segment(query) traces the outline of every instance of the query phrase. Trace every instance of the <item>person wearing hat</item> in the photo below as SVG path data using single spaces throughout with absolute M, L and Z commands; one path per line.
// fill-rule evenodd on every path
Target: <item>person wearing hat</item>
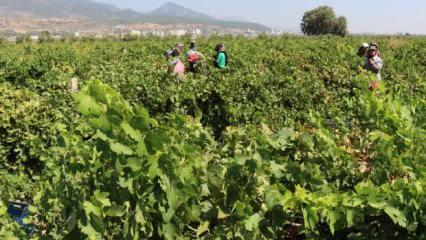
M 367 55 L 368 49 L 370 45 L 369 44 L 364 42 L 365 43 L 361 43 L 363 44 L 359 47 L 357 55 L 361 57 L 367 57 Z
M 176 43 L 175 48 L 176 51 L 179 51 L 179 54 L 182 54 L 183 52 L 183 50 L 184 44 L 180 43 Z
M 176 43 L 174 49 L 167 49 L 165 55 L 168 60 L 170 57 L 174 57 L 178 56 L 183 53 L 183 49 L 184 45 L 180 43 Z
M 180 60 L 181 50 L 180 50 L 182 45 L 183 48 L 183 45 L 177 44 L 176 45 L 175 49 L 166 51 L 165 55 L 168 61 L 170 61 L 168 65 L 169 67 L 169 72 L 173 72 L 174 75 L 177 75 L 179 81 L 180 80 L 184 80 L 185 74 L 185 67 L 184 63 Z M 171 58 L 171 62 L 170 60 Z
M 378 52 L 379 54 L 378 49 L 376 45 L 370 45 L 367 52 L 367 58 L 364 67 L 365 69 L 374 73 L 377 74 L 377 79 L 378 81 L 382 80 L 381 77 L 381 70 L 383 67 L 383 60 L 379 57 Z
M 173 71 L 173 73 L 175 76 L 176 74 L 179 81 L 183 81 L 185 77 L 185 67 L 184 63 L 180 60 L 180 56 L 179 58 L 181 52 L 177 49 L 176 48 L 172 54 L 172 57 L 174 57 L 174 61 L 172 63 L 173 67 L 174 65 Z
M 377 49 L 377 57 L 378 55 L 381 59 L 382 56 L 378 45 L 376 42 L 372 42 L 368 45 L 371 46 L 375 46 Z

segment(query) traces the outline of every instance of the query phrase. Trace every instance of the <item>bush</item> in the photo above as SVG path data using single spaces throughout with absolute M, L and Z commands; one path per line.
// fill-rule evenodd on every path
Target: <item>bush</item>
M 22 43 L 26 43 L 31 42 L 31 36 L 28 34 L 21 34 L 17 35 L 16 39 L 16 43 L 18 44 Z
M 53 40 L 53 39 L 50 32 L 46 31 L 42 31 L 39 36 L 39 41 L 40 43 L 47 42 L 52 42 Z
M 2 169 L 7 169 L 17 171 L 23 170 L 30 171 L 39 169 L 42 156 L 53 142 L 55 136 L 52 132 L 52 124 L 55 118 L 51 109 L 47 103 L 40 99 L 38 95 L 32 93 L 26 90 L 16 90 L 4 84 L 0 85 L 1 96 L 0 97 L 0 165 Z

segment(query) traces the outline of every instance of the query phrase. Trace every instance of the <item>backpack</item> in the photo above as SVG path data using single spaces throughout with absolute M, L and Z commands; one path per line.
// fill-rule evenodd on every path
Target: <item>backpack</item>
M 226 51 L 223 52 L 225 56 L 225 66 L 228 66 L 229 60 L 228 55 Z
M 200 58 L 200 57 L 197 53 L 193 52 L 189 54 L 188 57 L 188 61 L 191 63 L 195 64 L 199 62 Z

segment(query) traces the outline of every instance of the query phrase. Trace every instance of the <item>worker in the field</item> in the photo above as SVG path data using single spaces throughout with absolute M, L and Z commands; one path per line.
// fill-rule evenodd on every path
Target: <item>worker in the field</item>
M 367 55 L 368 49 L 370 45 L 367 43 L 361 43 L 363 44 L 359 47 L 357 55 L 361 57 L 367 57 Z
M 379 48 L 378 44 L 375 42 L 371 42 L 369 45 L 369 47 L 374 46 L 377 48 L 377 57 L 378 55 L 381 59 L 382 57 L 382 55 Z
M 367 57 L 365 62 L 364 67 L 367 71 L 370 71 L 376 74 L 376 79 L 372 81 L 370 88 L 375 89 L 379 87 L 379 84 L 382 79 L 381 75 L 381 71 L 383 67 L 383 61 L 379 56 L 379 51 L 376 45 L 370 45 L 367 52 Z
M 185 73 L 185 67 L 184 63 L 180 60 L 180 56 L 182 52 L 183 48 L 183 45 L 178 43 L 175 48 L 176 49 L 171 50 L 167 50 L 166 54 L 166 58 L 169 60 L 171 58 L 172 58 L 169 64 L 169 65 L 172 69 L 173 74 L 176 75 L 177 75 L 178 80 L 182 81 L 183 79 L 184 81 Z
M 204 58 L 204 55 L 197 51 L 197 48 L 195 40 L 192 40 L 190 44 L 190 48 L 188 52 L 187 53 L 187 57 L 189 64 L 189 71 L 194 73 L 197 72 L 198 69 L 202 59 Z
M 223 44 L 217 44 L 215 49 L 216 53 L 216 54 L 214 57 L 214 65 L 218 68 L 222 68 L 220 69 L 226 68 L 226 67 L 228 64 L 228 55 Z

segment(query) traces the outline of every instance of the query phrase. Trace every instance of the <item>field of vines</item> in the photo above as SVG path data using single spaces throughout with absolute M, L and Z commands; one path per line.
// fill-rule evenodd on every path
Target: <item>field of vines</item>
M 426 37 L 273 37 L 261 36 L 256 38 L 229 37 L 198 39 L 200 52 L 208 56 L 198 74 L 187 74 L 185 81 L 177 81 L 168 71 L 164 52 L 178 41 L 186 43 L 190 39 L 148 38 L 135 41 L 90 40 L 71 42 L 0 44 L 0 239 L 107 239 L 167 239 L 232 239 L 243 240 L 280 239 L 297 240 L 310 239 L 409 240 L 426 239 Z M 378 42 L 385 65 L 381 87 L 373 92 L 368 89 L 372 75 L 362 69 L 364 60 L 356 55 L 359 44 L 373 41 Z M 214 46 L 220 42 L 225 43 L 229 56 L 229 66 L 223 70 L 215 69 L 210 62 Z M 28 216 L 20 224 L 8 213 L 10 201 L 20 201 L 29 204 Z M 70 92 L 70 78 L 79 78 L 79 93 Z

